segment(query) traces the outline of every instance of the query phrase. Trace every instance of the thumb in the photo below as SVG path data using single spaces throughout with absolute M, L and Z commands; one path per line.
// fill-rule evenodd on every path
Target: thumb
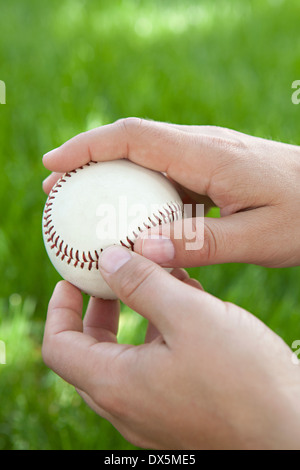
M 195 292 L 203 292 L 193 286 L 183 282 L 177 278 L 169 274 L 166 270 L 149 260 L 123 247 L 117 246 L 111 246 L 102 252 L 99 259 L 99 268 L 102 276 L 119 298 L 123 302 L 135 311 L 142 315 L 154 325 L 164 338 L 168 345 L 167 339 L 175 335 L 178 330 L 178 324 L 181 325 L 184 320 L 184 313 L 186 310 L 187 299 L 192 300 Z
M 266 236 L 268 225 L 274 222 L 274 218 L 270 219 L 264 208 L 237 213 L 220 218 L 211 218 L 203 217 L 184 219 L 152 228 L 148 231 L 142 232 L 134 245 L 134 251 L 155 262 L 165 267 L 187 267 L 235 262 L 252 263 L 260 263 L 266 254 Z

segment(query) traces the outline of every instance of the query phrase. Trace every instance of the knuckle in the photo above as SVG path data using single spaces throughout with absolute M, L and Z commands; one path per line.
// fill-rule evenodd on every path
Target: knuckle
M 125 149 L 126 159 L 130 156 L 135 139 L 139 137 L 143 133 L 146 128 L 147 127 L 143 124 L 147 122 L 141 118 L 132 117 L 123 118 L 118 120 L 115 124 L 117 127 L 117 129 L 125 144 Z
M 203 246 L 205 241 L 205 226 L 203 230 L 203 218 L 199 217 L 193 217 L 191 220 L 191 232 L 189 235 L 189 228 L 185 234 L 185 236 L 188 235 L 188 236 L 192 241 L 194 246 L 198 249 L 202 249 Z M 185 225 L 185 230 L 189 226 Z
M 219 248 L 219 246 L 216 235 L 214 231 L 210 226 L 205 223 L 204 226 L 204 237 L 202 250 L 201 250 L 203 255 L 205 259 L 209 261 L 215 259 L 217 255 Z
M 121 119 L 117 121 L 117 123 L 125 133 L 126 134 L 130 136 L 137 133 L 140 129 L 144 122 L 144 120 L 140 118 L 134 117 L 127 117 Z
M 219 149 L 220 153 L 220 157 L 225 152 L 226 153 L 238 156 L 241 149 L 245 148 L 245 144 L 243 140 L 239 136 L 235 134 L 230 130 L 226 129 L 222 129 L 222 132 L 218 131 L 216 135 L 209 135 L 205 137 L 210 146 L 214 148 L 215 150 Z

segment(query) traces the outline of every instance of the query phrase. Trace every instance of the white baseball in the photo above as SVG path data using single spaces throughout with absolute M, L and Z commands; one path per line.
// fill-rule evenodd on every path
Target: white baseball
M 107 162 L 91 162 L 75 170 L 65 173 L 52 189 L 45 205 L 43 216 L 43 236 L 46 249 L 52 263 L 61 276 L 87 294 L 106 299 L 116 299 L 116 296 L 104 280 L 98 269 L 98 261 L 101 251 L 108 246 L 116 244 L 132 249 L 135 240 L 143 230 L 157 225 L 171 222 L 182 218 L 182 202 L 178 193 L 172 184 L 163 174 L 144 168 L 126 160 L 116 160 Z

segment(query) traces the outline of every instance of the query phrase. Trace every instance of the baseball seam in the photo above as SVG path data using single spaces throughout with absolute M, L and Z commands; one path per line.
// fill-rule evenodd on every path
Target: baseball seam
M 51 250 L 56 250 L 56 256 L 61 257 L 61 261 L 66 260 L 67 264 L 71 264 L 75 267 L 79 267 L 83 270 L 86 266 L 89 271 L 98 268 L 99 253 L 103 251 L 101 247 L 98 253 L 97 250 L 91 251 L 80 251 L 75 248 L 68 245 L 57 232 L 55 228 L 52 216 L 53 205 L 56 195 L 65 182 L 74 174 L 85 167 L 97 162 L 92 162 L 64 174 L 52 189 L 46 202 L 43 216 L 44 224 L 43 222 L 44 233 L 47 242 Z M 150 228 L 177 220 L 182 213 L 182 207 L 177 201 L 173 202 L 172 201 L 165 204 L 157 213 L 153 213 L 151 217 L 148 217 L 147 223 L 143 223 L 144 228 L 137 227 L 136 231 L 132 232 L 134 239 L 128 237 L 124 240 L 119 240 L 120 245 L 134 251 L 134 242 L 138 237 L 138 233 Z

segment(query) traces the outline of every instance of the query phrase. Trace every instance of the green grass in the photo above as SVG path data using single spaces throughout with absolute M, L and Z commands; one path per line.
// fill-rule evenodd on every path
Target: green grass
M 7 88 L 6 105 L 0 105 L 0 202 L 0 269 L 1 273 L 0 338 L 6 345 L 6 365 L 0 365 L 0 449 L 133 449 L 111 425 L 97 416 L 83 404 L 72 388 L 48 370 L 42 361 L 40 351 L 47 304 L 58 277 L 47 258 L 41 237 L 41 216 L 45 198 L 41 190 L 41 182 L 47 174 L 41 163 L 41 155 L 78 133 L 125 116 L 137 116 L 178 123 L 220 125 L 263 137 L 300 144 L 299 127 L 300 106 L 292 105 L 291 98 L 293 80 L 300 79 L 299 26 L 300 5 L 298 0 L 214 0 L 185 1 L 163 0 L 54 0 L 50 2 L 11 0 L 1 5 L 0 28 L 0 76 Z M 299 268 L 275 270 L 243 265 L 223 265 L 190 269 L 191 274 L 198 278 L 207 290 L 220 298 L 237 303 L 262 319 L 288 343 L 300 338 L 299 313 Z M 145 325 L 136 314 L 123 308 L 120 339 L 141 342 Z

